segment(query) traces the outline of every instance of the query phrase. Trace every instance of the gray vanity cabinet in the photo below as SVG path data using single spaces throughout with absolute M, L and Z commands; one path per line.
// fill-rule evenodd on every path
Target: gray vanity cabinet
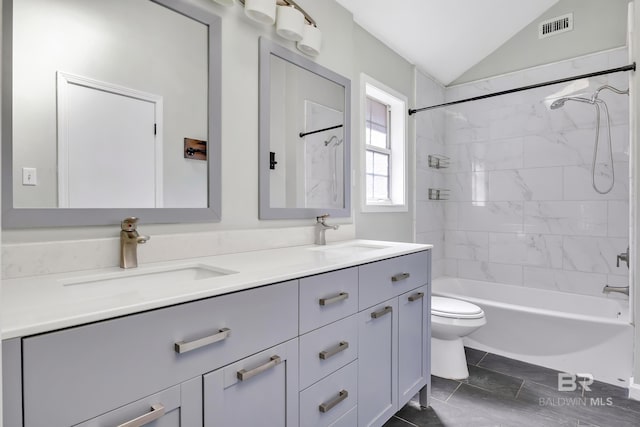
M 364 265 L 359 268 L 359 290 L 361 310 L 358 314 L 359 361 L 358 380 L 359 389 L 358 404 L 358 426 L 381 426 L 429 382 L 429 334 L 428 323 L 430 319 L 430 252 L 420 252 Z M 421 397 L 422 403 L 426 404 L 424 393 Z
M 252 426 L 271 427 L 293 427 L 298 425 L 298 340 L 294 339 L 210 373 L 204 376 L 204 427 Z

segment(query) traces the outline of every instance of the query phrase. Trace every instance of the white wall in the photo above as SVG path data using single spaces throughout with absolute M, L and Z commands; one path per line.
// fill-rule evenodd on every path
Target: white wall
M 353 86 L 354 99 L 353 104 L 353 146 L 352 157 L 356 174 L 356 183 L 360 182 L 365 165 L 359 163 L 364 145 L 363 136 L 361 132 L 364 119 L 360 115 L 360 104 L 358 75 L 362 72 L 398 92 L 407 96 L 409 106 L 415 105 L 413 66 L 372 36 L 359 26 L 355 25 L 353 34 L 355 50 L 354 54 L 355 60 Z M 383 213 L 385 212 L 366 213 L 362 212 L 363 189 L 359 186 L 353 190 L 354 196 L 353 201 L 356 212 L 355 218 L 357 223 L 357 237 L 362 238 L 412 242 L 415 238 L 413 222 L 415 203 L 415 122 L 409 118 L 407 133 L 408 145 L 406 154 L 409 180 L 408 184 L 408 212 Z
M 633 169 L 635 173 L 632 177 L 634 185 L 632 196 L 632 237 L 635 244 L 630 248 L 633 270 L 632 283 L 633 289 L 632 294 L 635 312 L 635 347 L 633 376 L 635 381 L 635 386 L 631 393 L 635 399 L 640 400 L 640 330 L 638 318 L 640 311 L 640 292 L 637 288 L 640 284 L 638 269 L 640 262 L 640 230 L 638 226 L 640 207 L 640 176 L 638 172 L 638 166 L 640 162 L 640 122 L 638 115 L 640 111 L 640 97 L 638 93 L 640 89 L 640 73 L 637 71 L 630 76 L 631 86 L 631 103 L 632 114 L 635 119 L 632 123 L 631 140 L 631 153 L 634 162 Z M 635 62 L 640 61 L 640 42 L 637 41 L 640 28 L 640 1 L 634 0 L 634 15 L 631 19 L 633 20 L 634 36 L 633 49 L 631 56 Z
M 626 21 L 628 0 L 561 0 L 517 34 L 454 81 L 453 85 L 498 75 L 539 65 L 555 62 L 609 49 L 624 46 L 626 42 Z M 538 23 L 544 20 L 553 18 L 570 12 L 574 12 L 574 30 L 542 39 L 538 39 Z

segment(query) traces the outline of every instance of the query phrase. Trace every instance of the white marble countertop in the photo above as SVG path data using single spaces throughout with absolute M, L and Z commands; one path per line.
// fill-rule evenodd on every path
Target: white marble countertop
M 429 249 L 432 245 L 366 240 L 350 240 L 324 246 L 308 245 L 248 252 L 141 265 L 136 269 L 123 270 L 117 267 L 3 280 L 2 287 L 1 310 L 2 340 L 45 332 L 223 294 L 288 280 Z M 215 277 L 177 282 L 156 273 L 151 279 L 139 280 L 146 274 L 187 269 L 202 266 L 232 273 Z M 124 277 L 132 277 L 127 281 L 116 281 Z

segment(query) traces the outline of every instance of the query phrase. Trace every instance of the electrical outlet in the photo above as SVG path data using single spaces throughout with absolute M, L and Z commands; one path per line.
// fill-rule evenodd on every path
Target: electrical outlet
M 22 169 L 22 173 L 23 177 L 22 184 L 26 186 L 36 186 L 37 184 L 37 170 L 38 169 L 34 168 L 23 167 Z

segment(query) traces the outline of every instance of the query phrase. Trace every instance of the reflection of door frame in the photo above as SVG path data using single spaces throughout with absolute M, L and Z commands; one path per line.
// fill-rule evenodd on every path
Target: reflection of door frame
M 58 203 L 59 208 L 69 208 L 69 169 L 68 160 L 69 146 L 68 117 L 68 85 L 76 85 L 154 103 L 156 128 L 155 135 L 156 149 L 154 154 L 155 162 L 155 207 L 163 207 L 163 100 L 162 96 L 133 89 L 118 85 L 64 72 L 57 71 L 57 135 Z

